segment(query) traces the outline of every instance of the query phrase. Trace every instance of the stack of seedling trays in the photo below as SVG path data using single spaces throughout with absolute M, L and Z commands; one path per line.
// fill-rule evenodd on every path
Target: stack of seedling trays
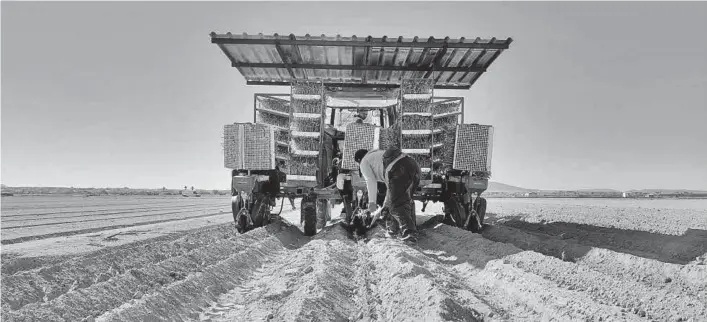
M 310 82 L 298 81 L 292 83 L 291 91 L 290 146 L 290 155 L 288 180 L 312 181 L 316 183 L 316 177 L 319 166 L 319 159 L 321 144 L 322 122 L 324 115 L 325 100 L 323 83 L 319 82 Z
M 256 116 L 256 123 L 270 125 L 275 128 L 275 139 L 276 143 L 275 154 L 276 159 L 279 165 L 279 169 L 285 173 L 289 173 L 289 159 L 290 125 L 291 113 L 290 102 L 284 99 L 265 96 L 256 96 L 256 106 L 255 110 Z
M 452 168 L 454 155 L 454 138 L 456 134 L 457 124 L 462 122 L 463 102 L 462 98 L 452 98 L 433 103 L 433 127 L 434 131 L 433 138 L 433 162 L 440 173 L 443 173 Z
M 401 135 L 400 144 L 401 150 L 416 160 L 422 170 L 423 176 L 422 180 L 430 180 L 432 167 L 433 123 L 432 103 L 433 97 L 433 80 L 429 79 L 408 79 L 402 81 L 401 87 L 400 110 L 400 115 L 399 122 Z
M 274 127 L 264 124 L 240 123 L 235 123 L 224 126 L 224 166 L 229 169 L 248 170 L 271 170 L 275 168 L 275 136 L 276 130 Z
M 387 128 L 381 128 L 380 132 L 379 141 L 379 149 L 386 149 L 390 147 L 400 147 L 400 126 L 396 123 Z

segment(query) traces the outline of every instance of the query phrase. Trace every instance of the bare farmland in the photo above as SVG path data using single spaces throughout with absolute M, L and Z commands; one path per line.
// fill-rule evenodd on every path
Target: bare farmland
M 280 321 L 465 321 L 491 320 L 514 321 L 624 320 L 701 321 L 707 314 L 707 265 L 707 208 L 698 201 L 668 203 L 594 200 L 535 200 L 489 199 L 489 225 L 481 236 L 434 222 L 429 215 L 440 211 L 439 205 L 431 205 L 418 222 L 424 227 L 418 245 L 412 247 L 384 237 L 381 230 L 374 230 L 363 240 L 353 240 L 337 225 L 331 225 L 311 239 L 301 235 L 296 224 L 297 215 L 285 202 L 282 221 L 238 236 L 233 230 L 228 197 L 181 198 L 173 197 L 15 197 L 2 199 L 2 321 L 143 321 L 147 320 Z

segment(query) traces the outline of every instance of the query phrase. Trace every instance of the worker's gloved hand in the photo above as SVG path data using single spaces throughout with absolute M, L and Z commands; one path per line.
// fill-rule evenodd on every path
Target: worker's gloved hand
M 371 213 L 375 212 L 377 209 L 377 204 L 374 202 L 369 202 L 368 207 L 368 211 Z

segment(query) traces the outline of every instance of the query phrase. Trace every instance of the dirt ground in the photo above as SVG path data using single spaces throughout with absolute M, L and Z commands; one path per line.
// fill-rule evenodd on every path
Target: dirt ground
M 435 217 L 442 209 L 432 203 L 418 221 L 422 229 L 418 245 L 411 246 L 385 236 L 378 227 L 362 238 L 357 240 L 337 224 L 331 224 L 311 238 L 303 236 L 297 224 L 298 213 L 285 204 L 282 221 L 239 235 L 234 231 L 230 213 L 200 217 L 191 210 L 173 220 L 115 228 L 106 223 L 105 229 L 46 237 L 44 230 L 28 239 L 2 244 L 2 321 L 452 321 L 704 321 L 707 314 L 707 235 L 704 225 L 707 220 L 707 210 L 606 205 L 582 205 L 577 202 L 553 203 L 507 201 L 497 199 L 489 200 L 488 225 L 480 235 L 437 223 Z M 6 220 L 19 212 L 3 203 L 3 234 L 22 224 L 5 229 Z M 193 207 L 217 206 L 224 200 L 201 201 Z M 40 207 L 20 214 L 42 217 Z M 93 209 L 92 216 L 116 209 Z M 117 203 L 109 207 L 139 208 Z M 25 225 L 37 225 L 37 220 L 27 220 Z M 161 207 L 156 200 L 148 208 Z M 71 216 L 73 209 L 60 216 Z M 55 218 L 46 223 L 62 221 Z

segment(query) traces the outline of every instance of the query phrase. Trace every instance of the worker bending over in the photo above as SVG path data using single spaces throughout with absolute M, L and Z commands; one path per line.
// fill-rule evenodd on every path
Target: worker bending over
M 388 209 L 393 219 L 387 233 L 394 236 L 401 233 L 401 240 L 412 242 L 417 242 L 417 232 L 414 200 L 413 196 L 420 182 L 421 170 L 416 161 L 404 153 L 397 147 L 392 147 L 385 150 L 376 150 L 370 151 L 363 149 L 356 151 L 354 158 L 359 165 L 360 172 L 366 181 L 369 199 L 368 210 L 373 213 L 377 208 L 376 199 L 369 196 L 378 196 L 377 185 L 378 181 L 386 183 L 387 192 L 382 206 Z

